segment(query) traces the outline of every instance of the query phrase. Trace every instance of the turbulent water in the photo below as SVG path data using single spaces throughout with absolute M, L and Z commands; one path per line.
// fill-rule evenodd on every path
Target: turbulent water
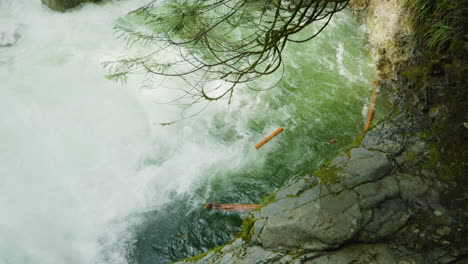
M 363 127 L 362 110 L 370 94 L 371 82 L 375 77 L 374 67 L 366 51 L 365 35 L 346 12 L 339 14 L 319 37 L 307 44 L 288 46 L 285 55 L 285 76 L 277 88 L 262 93 L 240 88 L 229 108 L 225 103 L 213 104 L 198 116 L 163 128 L 159 123 L 177 119 L 181 109 L 176 106 L 156 103 L 160 99 L 178 91 L 168 89 L 155 91 L 140 89 L 141 84 L 138 75 L 123 85 L 108 81 L 101 63 L 115 58 L 130 51 L 116 38 L 112 28 L 118 18 L 144 4 L 146 0 L 130 1 L 106 1 L 100 5 L 89 4 L 62 14 L 49 10 L 37 0 L 0 0 L 0 264 L 113 263 L 165 263 L 195 254 L 228 241 L 239 231 L 243 215 L 203 210 L 205 202 L 234 203 L 260 203 L 265 195 L 289 181 L 312 172 L 351 142 Z M 282 125 L 285 131 L 258 151 L 253 148 L 256 143 Z M 268 79 L 253 85 L 258 87 L 269 86 Z M 326 144 L 331 140 L 337 140 L 336 144 Z

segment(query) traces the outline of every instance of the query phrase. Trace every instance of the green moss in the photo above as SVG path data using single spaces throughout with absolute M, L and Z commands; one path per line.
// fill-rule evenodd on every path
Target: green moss
M 319 170 L 313 174 L 316 177 L 320 180 L 320 184 L 328 184 L 337 182 L 339 179 L 339 177 L 337 173 L 343 169 L 335 167 L 330 167 L 329 164 L 327 164 Z
M 253 227 L 256 220 L 255 219 L 252 215 L 250 215 L 246 218 L 245 218 L 242 224 L 242 229 L 238 236 L 236 236 L 236 237 L 233 241 L 239 238 L 241 238 L 245 243 L 249 244 L 251 241 L 253 234 L 254 230 Z
M 269 204 L 276 201 L 275 196 L 276 198 L 276 192 L 274 192 L 268 195 L 263 197 L 262 200 L 261 207 L 264 207 Z
M 183 259 L 177 262 L 196 262 L 200 260 L 204 257 L 209 253 L 212 251 L 208 251 L 208 252 L 203 253 L 192 257 Z
M 424 160 L 421 167 L 425 169 L 432 170 L 438 170 L 438 169 L 440 166 L 441 156 L 439 151 L 438 150 L 438 146 L 435 144 L 431 144 L 430 149 L 429 147 L 428 155 L 427 159 Z
M 355 138 L 346 150 L 343 151 L 343 153 L 347 155 L 349 158 L 351 155 L 351 151 L 352 149 L 360 147 L 363 140 L 366 134 L 367 133 L 362 133 L 362 134 Z M 378 123 L 370 127 L 368 131 L 369 131 L 376 125 L 380 123 L 380 120 Z M 331 162 L 330 160 L 325 166 L 328 166 Z M 338 155 L 337 157 L 341 156 L 342 155 Z
M 338 174 L 342 169 L 343 168 L 334 167 L 330 166 L 330 165 L 333 160 L 330 160 L 321 168 L 317 171 L 312 174 L 320 180 L 320 184 L 330 184 L 338 182 L 340 178 L 339 178 Z M 360 146 L 366 134 L 364 133 L 354 139 L 352 143 L 350 145 L 343 153 L 349 157 L 352 155 L 350 153 L 353 148 L 356 148 Z M 338 155 L 337 157 L 341 156 L 342 155 Z
M 407 152 L 406 155 L 409 162 L 414 163 L 416 157 L 416 153 L 414 152 Z
M 444 174 L 442 175 L 441 176 L 442 179 L 446 181 L 450 181 L 453 180 L 456 175 L 458 175 L 463 172 L 464 168 L 468 165 L 466 162 L 460 162 L 462 163 L 456 162 L 451 162 L 447 164 L 444 164 L 443 166 L 443 170 Z
M 355 138 L 348 149 L 350 149 L 355 148 L 360 146 L 365 136 L 364 132 L 363 134 Z
M 426 132 L 421 132 L 420 135 L 421 138 L 424 139 L 428 139 L 432 138 L 432 135 L 430 133 Z
M 430 147 L 428 154 L 428 158 L 424 160 L 421 167 L 425 169 L 431 170 L 436 172 L 442 180 L 449 182 L 454 180 L 457 175 L 461 175 L 468 164 L 466 162 L 452 161 L 447 161 L 441 153 L 439 144 L 433 143 Z
M 417 81 L 422 81 L 424 82 L 430 72 L 429 67 L 422 65 L 424 66 L 416 66 L 408 68 L 402 73 L 403 75 L 404 76 L 413 81 L 419 82 Z
M 232 242 L 229 243 L 221 246 L 216 247 L 209 251 L 209 253 L 211 252 L 216 253 L 220 253 L 222 248 L 223 248 L 227 245 L 231 244 Z

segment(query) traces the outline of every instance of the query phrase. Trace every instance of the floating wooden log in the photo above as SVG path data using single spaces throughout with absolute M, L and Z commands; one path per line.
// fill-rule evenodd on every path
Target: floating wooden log
M 260 206 L 260 204 L 223 204 L 213 203 L 209 203 L 205 205 L 204 208 L 210 209 L 221 210 L 232 211 L 236 211 L 243 212 L 252 211 L 259 208 Z
M 369 109 L 366 123 L 364 128 L 364 132 L 368 130 L 372 121 L 375 110 L 376 101 L 377 95 L 377 87 L 380 83 L 380 81 L 374 81 L 373 84 L 374 84 L 372 93 L 370 105 Z
M 285 129 L 281 127 L 279 128 L 274 132 L 270 135 L 268 136 L 255 146 L 256 149 L 258 149 L 263 146 L 263 145 L 269 141 L 274 137 L 280 133 Z

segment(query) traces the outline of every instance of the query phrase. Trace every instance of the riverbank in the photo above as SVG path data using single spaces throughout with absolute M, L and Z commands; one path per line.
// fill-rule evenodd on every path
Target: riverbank
M 270 202 L 247 217 L 241 234 L 229 244 L 212 251 L 177 263 L 404 263 L 464 263 L 468 250 L 466 239 L 468 232 L 466 225 L 467 216 L 466 163 L 466 86 L 463 80 L 465 73 L 464 38 L 457 36 L 455 29 L 451 41 L 435 48 L 429 44 L 426 32 L 432 28 L 424 24 L 421 13 L 428 6 L 418 6 L 422 1 L 391 1 L 353 1 L 350 6 L 354 11 L 358 19 L 367 26 L 372 53 L 377 57 L 379 74 L 382 79 L 379 89 L 391 96 L 394 107 L 392 113 L 357 140 L 354 145 L 334 159 L 320 170 L 278 190 L 272 197 Z M 428 2 L 437 5 L 440 1 Z

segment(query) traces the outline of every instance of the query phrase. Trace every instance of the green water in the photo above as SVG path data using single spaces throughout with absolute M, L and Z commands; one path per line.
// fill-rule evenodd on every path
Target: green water
M 203 205 L 208 202 L 225 203 L 261 203 L 263 197 L 289 182 L 314 171 L 349 145 L 362 131 L 364 124 L 363 108 L 367 103 L 371 93 L 372 82 L 377 78 L 374 64 L 368 54 L 366 39 L 363 29 L 355 23 L 349 12 L 345 11 L 335 16 L 328 28 L 315 39 L 305 44 L 289 44 L 284 54 L 285 71 L 283 79 L 276 88 L 261 92 L 255 92 L 244 87 L 237 90 L 234 102 L 229 108 L 219 111 L 210 118 L 201 119 L 207 137 L 221 147 L 235 149 L 243 162 L 225 160 L 219 164 L 211 165 L 203 169 L 203 176 L 196 180 L 190 191 L 182 193 L 175 192 L 161 208 L 150 210 L 140 215 L 140 224 L 135 226 L 135 241 L 129 254 L 130 263 L 141 264 L 166 263 L 201 253 L 230 241 L 240 230 L 241 223 L 246 214 L 204 210 Z M 278 127 L 284 127 L 285 131 L 257 151 L 253 146 Z M 277 75 L 253 83 L 254 88 L 269 87 Z M 377 109 L 378 115 L 386 109 L 383 104 Z M 337 144 L 326 144 L 332 140 L 336 140 Z M 203 162 L 194 158 L 192 162 Z

